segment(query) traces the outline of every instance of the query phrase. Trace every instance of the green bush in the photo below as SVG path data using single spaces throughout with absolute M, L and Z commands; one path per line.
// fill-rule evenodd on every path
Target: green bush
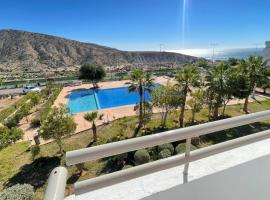
M 31 147 L 31 152 L 32 158 L 35 158 L 40 152 L 40 146 L 39 145 L 35 145 Z
M 33 118 L 31 121 L 31 127 L 35 128 L 40 126 L 41 124 L 40 119 L 38 118 Z
M 134 161 L 136 165 L 145 164 L 143 163 L 148 163 L 150 160 L 150 156 L 147 150 L 143 149 L 144 150 L 139 150 L 135 152 L 134 157 Z
M 34 190 L 33 186 L 32 186 L 28 184 L 18 184 L 6 189 L 2 192 L 0 194 L 0 199 L 3 200 L 33 200 L 34 198 Z
M 9 128 L 16 127 L 18 124 L 20 119 L 19 119 L 18 115 L 13 116 L 15 117 L 11 117 L 7 119 L 4 123 L 4 125 L 8 127 Z
M 170 143 L 166 143 L 168 144 L 163 144 L 158 146 L 158 151 L 159 153 L 164 150 L 167 149 L 170 151 L 171 155 L 174 153 L 174 148 L 172 144 Z
M 170 157 L 172 154 L 170 150 L 168 149 L 163 149 L 163 150 L 159 152 L 158 157 L 161 159 Z
M 62 86 L 60 85 L 52 85 L 50 89 L 51 91 L 51 93 L 47 101 L 43 106 L 41 109 L 41 114 L 40 121 L 43 122 L 47 117 L 51 109 L 54 102 L 58 96 L 62 89 Z
M 175 149 L 176 154 L 180 154 L 185 152 L 186 151 L 186 147 L 185 143 L 181 143 L 177 145 Z M 191 146 L 191 151 L 196 149 L 196 147 L 192 145 Z
M 20 129 L 15 128 L 9 129 L 9 128 L 4 126 L 0 126 L 0 150 L 6 147 L 11 144 L 16 142 L 17 140 L 21 139 L 23 135 L 23 131 Z

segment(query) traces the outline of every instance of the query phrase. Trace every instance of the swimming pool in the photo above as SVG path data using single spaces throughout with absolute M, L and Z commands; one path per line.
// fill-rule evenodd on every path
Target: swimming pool
M 70 94 L 68 104 L 69 112 L 72 114 L 76 114 L 76 113 L 92 111 L 96 110 L 109 108 L 134 104 L 139 103 L 139 96 L 138 92 L 130 92 L 128 91 L 128 87 L 120 87 L 118 88 L 102 89 L 92 90 L 94 89 L 85 90 L 81 90 L 75 91 Z M 144 94 L 144 99 L 148 102 L 151 98 L 151 94 L 147 91 L 146 90 Z

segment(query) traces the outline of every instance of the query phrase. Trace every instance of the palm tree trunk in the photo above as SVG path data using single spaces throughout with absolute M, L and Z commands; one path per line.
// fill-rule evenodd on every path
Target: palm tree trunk
M 245 113 L 248 113 L 248 105 L 249 101 L 249 97 L 248 95 L 245 99 L 243 110 Z
M 181 128 L 184 127 L 184 115 L 186 102 L 187 94 L 188 90 L 187 85 L 184 90 L 184 94 L 183 105 L 182 103 L 180 113 L 179 120 L 179 124 Z
M 168 111 L 165 111 L 162 124 L 162 128 L 163 130 L 166 124 L 167 117 L 168 113 Z
M 144 89 L 140 88 L 139 91 L 140 95 L 140 99 L 139 112 L 139 123 L 138 127 L 141 128 L 143 124 L 143 91 L 142 90 Z
M 93 136 L 94 142 L 98 141 L 97 140 L 97 129 L 95 123 L 93 122 L 92 126 Z
M 214 109 L 213 118 L 216 119 L 218 118 L 219 112 L 219 107 L 217 103 L 216 102 Z
M 179 119 L 179 124 L 181 128 L 184 126 L 184 118 L 185 106 L 185 102 L 181 107 Z
M 256 99 L 255 98 L 255 97 L 257 85 L 255 82 L 254 85 L 252 92 L 252 98 Z
M 222 116 L 224 116 L 226 108 L 226 104 L 227 106 L 226 102 L 224 102 L 222 114 Z

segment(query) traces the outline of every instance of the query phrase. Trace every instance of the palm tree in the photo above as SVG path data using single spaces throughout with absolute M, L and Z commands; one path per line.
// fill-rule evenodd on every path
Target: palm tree
M 145 91 L 146 91 L 150 92 L 153 88 L 154 86 L 153 79 L 149 73 L 145 73 L 144 71 L 140 69 L 137 69 L 131 72 L 131 74 L 130 79 L 131 77 L 131 84 L 129 87 L 129 92 L 138 92 L 140 98 L 139 103 L 139 118 L 138 131 L 143 125 L 143 119 L 144 113 L 143 115 L 144 109 L 144 97 Z
M 215 119 L 218 117 L 219 113 L 219 107 L 221 107 L 223 103 L 224 104 L 223 113 L 225 112 L 226 103 L 231 97 L 230 80 L 229 82 L 230 76 L 230 71 L 228 65 L 221 63 L 220 65 L 213 67 L 207 72 L 206 79 L 207 85 L 206 83 L 207 88 L 208 98 L 208 103 L 211 104 L 209 107 L 210 116 L 213 108 L 213 118 Z
M 191 96 L 192 97 L 189 101 L 188 99 L 188 104 L 191 108 L 192 117 L 191 118 L 191 124 L 194 124 L 195 120 L 195 114 L 199 112 L 200 112 L 203 107 L 205 98 L 205 93 L 202 89 L 198 90 L 192 93 Z
M 251 56 L 249 57 L 248 57 L 246 61 L 241 61 L 240 65 L 240 69 L 241 73 L 246 75 L 248 79 L 249 83 L 249 91 L 253 98 L 255 97 L 255 90 L 258 83 L 260 83 L 263 77 L 263 71 L 265 63 L 263 60 L 263 57 Z M 248 95 L 245 99 L 243 110 L 246 113 L 248 113 L 248 109 L 249 97 Z
M 96 112 L 86 113 L 84 116 L 84 117 L 87 121 L 92 122 L 92 125 L 93 137 L 95 143 L 97 140 L 97 128 L 95 122 L 97 119 L 102 120 L 102 119 L 104 115 L 102 114 L 99 115 L 98 112 L 94 111 Z
M 180 108 L 179 123 L 180 127 L 183 127 L 184 123 L 184 115 L 186 103 L 187 95 L 192 92 L 192 87 L 199 87 L 201 83 L 201 78 L 199 68 L 195 66 L 186 66 L 178 72 L 175 78 L 177 82 L 176 86 L 178 87 L 182 94 L 183 98 L 182 102 L 179 102 L 180 106 Z

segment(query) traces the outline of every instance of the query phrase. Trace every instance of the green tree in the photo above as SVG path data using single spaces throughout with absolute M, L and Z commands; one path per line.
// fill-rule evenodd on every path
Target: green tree
M 91 81 L 93 85 L 95 88 L 98 87 L 97 83 L 103 79 L 106 75 L 105 69 L 101 66 L 93 64 L 86 64 L 82 65 L 79 71 L 79 78 L 81 79 L 85 79 Z
M 93 138 L 95 143 L 97 140 L 97 129 L 95 121 L 98 120 L 96 119 L 102 120 L 103 116 L 103 114 L 100 114 L 99 116 L 98 112 L 94 111 L 96 112 L 86 113 L 84 116 L 84 117 L 87 121 L 92 122 L 92 124 Z
M 8 146 L 8 145 L 12 144 L 21 139 L 22 139 L 23 135 L 23 131 L 22 130 L 17 128 L 13 128 L 9 129 L 9 128 L 4 126 L 0 126 L 0 150 Z
M 132 71 L 130 77 L 131 81 L 131 85 L 129 87 L 129 92 L 138 92 L 140 98 L 139 103 L 139 116 L 138 114 L 139 119 L 138 130 L 143 126 L 144 120 L 143 118 L 144 114 L 144 106 L 146 103 L 144 98 L 145 94 L 146 91 L 150 92 L 153 89 L 154 85 L 153 80 L 150 74 L 144 72 L 144 71 L 140 69 L 135 69 L 137 70 Z
M 270 88 L 270 68 L 264 68 L 262 72 L 262 77 L 259 81 L 258 86 L 263 89 L 263 93 L 266 94 L 266 90 Z
M 188 103 L 188 104 L 191 108 L 191 110 L 192 114 L 191 123 L 194 124 L 195 118 L 195 114 L 199 112 L 200 112 L 203 107 L 205 98 L 205 92 L 202 90 L 198 90 L 194 92 L 191 95 L 191 99 L 189 99 L 187 103 Z
M 73 118 L 67 115 L 67 109 L 62 105 L 59 107 L 53 107 L 47 117 L 46 120 L 42 121 L 41 126 L 39 130 L 39 134 L 45 139 L 55 139 L 56 142 L 59 147 L 60 153 L 63 154 L 64 150 L 62 144 L 62 137 L 72 134 L 76 129 L 76 124 L 73 119 Z
M 249 83 L 249 89 L 250 95 L 251 93 L 254 98 L 256 86 L 260 83 L 263 77 L 263 71 L 265 64 L 264 60 L 263 62 L 263 57 L 251 56 L 244 61 L 244 60 L 240 62 L 240 72 L 241 74 L 245 74 Z M 243 109 L 244 112 L 248 113 L 248 109 L 249 97 L 248 95 L 245 99 L 245 101 Z
M 212 67 L 212 68 L 208 70 L 206 77 L 207 95 L 207 99 L 209 111 L 209 118 L 210 120 L 211 116 L 216 120 L 219 115 L 219 109 L 223 104 L 224 106 L 224 111 L 225 113 L 226 100 L 227 102 L 230 100 L 231 96 L 231 91 L 229 82 L 230 76 L 230 71 L 228 65 L 221 63 L 220 65 Z
M 227 61 L 230 66 L 236 66 L 238 63 L 238 59 L 234 58 L 229 58 L 228 61 Z
M 186 66 L 178 72 L 175 78 L 177 82 L 176 86 L 181 92 L 183 99 L 181 97 L 181 101 L 179 102 L 180 108 L 179 123 L 180 127 L 183 127 L 184 123 L 184 115 L 186 103 L 187 96 L 192 92 L 192 88 L 197 87 L 199 87 L 201 84 L 201 77 L 199 69 L 195 66 Z
M 198 62 L 198 67 L 203 68 L 208 68 L 209 66 L 208 61 L 205 59 L 200 59 Z
M 175 95 L 176 93 L 174 87 L 168 83 L 166 84 L 168 85 L 164 86 L 163 85 L 159 87 L 154 89 L 152 92 L 152 103 L 154 107 L 158 107 L 162 111 L 160 112 L 161 116 L 161 127 L 164 128 L 166 124 L 167 117 L 169 113 L 170 112 L 175 108 L 178 106 L 179 100 L 179 96 Z

